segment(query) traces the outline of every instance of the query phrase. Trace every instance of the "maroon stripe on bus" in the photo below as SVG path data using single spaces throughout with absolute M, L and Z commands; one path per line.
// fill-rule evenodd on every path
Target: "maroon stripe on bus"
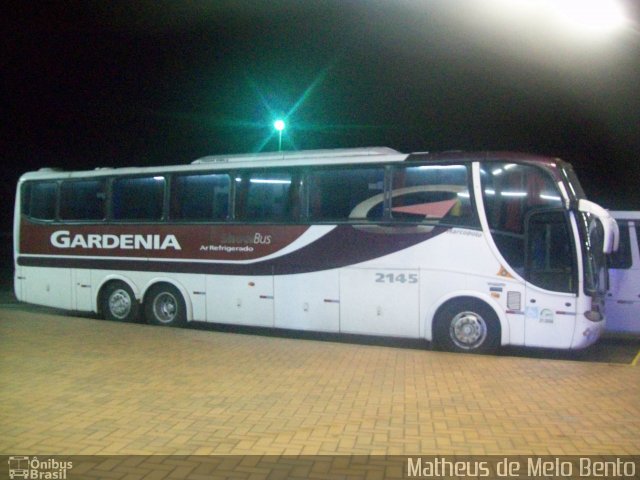
M 386 227 L 341 225 L 337 227 L 322 237 L 304 247 L 279 257 L 251 263 L 222 263 L 214 261 L 205 262 L 184 260 L 178 257 L 173 262 L 166 258 L 156 258 L 154 252 L 147 252 L 147 257 L 138 259 L 116 258 L 84 258 L 80 256 L 67 257 L 55 256 L 18 256 L 18 265 L 66 268 L 117 270 L 234 275 L 280 275 L 321 271 L 353 265 L 391 254 L 410 247 L 446 232 L 448 228 L 438 226 L 427 232 L 417 227 L 407 227 L 391 229 Z

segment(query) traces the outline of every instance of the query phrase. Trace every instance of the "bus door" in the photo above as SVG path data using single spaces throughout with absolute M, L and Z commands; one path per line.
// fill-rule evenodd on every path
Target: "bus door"
M 25 301 L 24 293 L 23 292 L 23 288 L 24 276 L 22 271 L 22 267 L 18 266 L 16 262 L 14 277 L 14 293 L 16 298 L 20 301 Z
M 334 269 L 317 272 L 288 275 L 274 275 L 274 293 L 275 327 L 289 329 L 334 332 L 340 331 L 340 279 L 338 270 Z
M 383 335 L 415 338 L 419 337 L 419 269 L 365 268 L 345 268 L 340 273 L 340 331 L 344 333 Z
M 525 277 L 527 281 L 525 307 L 525 346 L 545 346 L 554 348 L 570 348 L 576 321 L 577 284 L 575 244 L 570 233 L 566 212 L 558 209 L 535 211 L 527 216 L 525 223 Z
M 87 269 L 74 269 L 72 283 L 74 290 L 74 297 L 75 309 L 79 311 L 92 311 L 92 299 L 93 301 L 91 283 L 91 270 Z
M 206 276 L 207 320 L 212 322 L 269 327 L 274 327 L 274 293 L 272 276 L 257 276 L 253 277 L 243 276 L 210 275 Z
M 21 279 L 23 300 L 30 303 L 58 308 L 68 310 L 74 310 L 71 293 L 71 269 L 65 268 L 22 267 L 21 273 L 22 281 Z

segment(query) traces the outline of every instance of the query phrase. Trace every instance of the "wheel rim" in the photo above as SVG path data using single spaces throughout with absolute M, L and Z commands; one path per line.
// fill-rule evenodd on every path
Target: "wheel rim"
M 485 341 L 487 334 L 487 325 L 484 319 L 476 313 L 467 311 L 458 314 L 452 319 L 450 329 L 450 337 L 456 346 L 462 349 L 469 350 L 479 347 Z
M 155 297 L 153 304 L 153 313 L 158 322 L 163 323 L 170 323 L 174 321 L 177 315 L 178 309 L 178 303 L 176 297 L 170 293 L 164 292 Z
M 129 314 L 132 307 L 132 303 L 131 298 L 127 291 L 120 288 L 113 291 L 109 297 L 108 303 L 109 311 L 114 317 L 118 319 L 122 319 L 126 318 Z

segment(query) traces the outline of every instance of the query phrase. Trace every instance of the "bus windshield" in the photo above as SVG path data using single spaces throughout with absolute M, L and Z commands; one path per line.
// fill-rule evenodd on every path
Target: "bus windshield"
M 580 182 L 571 165 L 567 163 L 563 163 L 562 172 L 565 178 L 565 184 L 567 185 L 569 193 L 573 199 L 577 200 L 586 198 L 586 195 Z

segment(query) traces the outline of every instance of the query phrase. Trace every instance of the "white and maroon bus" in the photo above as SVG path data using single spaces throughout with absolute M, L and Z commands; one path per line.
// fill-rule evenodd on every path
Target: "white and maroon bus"
M 70 310 L 96 312 L 109 319 L 132 320 L 141 315 L 152 324 L 175 325 L 196 321 L 304 330 L 429 339 L 442 348 L 457 351 L 485 351 L 506 344 L 579 349 L 596 341 L 604 327 L 603 304 L 607 286 L 606 255 L 616 248 L 618 233 L 616 223 L 605 210 L 586 200 L 570 165 L 558 159 L 511 153 L 400 153 L 385 147 L 204 157 L 188 165 L 69 172 L 44 169 L 23 175 L 18 183 L 15 213 L 15 292 L 18 300 Z

